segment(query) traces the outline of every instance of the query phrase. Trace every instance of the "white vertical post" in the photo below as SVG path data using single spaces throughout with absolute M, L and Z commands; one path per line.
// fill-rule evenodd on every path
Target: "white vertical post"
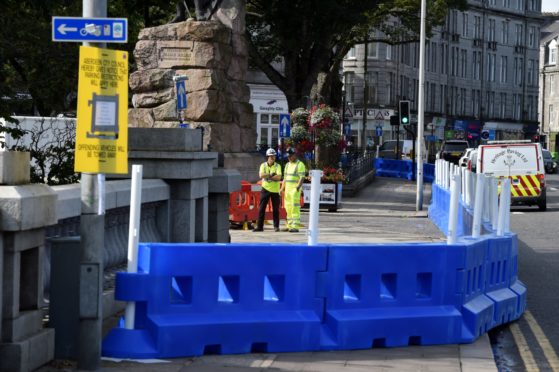
M 450 162 L 449 164 L 446 160 L 444 163 L 445 175 L 445 189 L 449 190 L 450 182 Z
M 490 197 L 489 193 L 484 193 L 484 203 L 485 208 L 483 208 L 483 212 L 482 217 L 484 222 L 490 222 L 491 218 L 490 211 L 488 207 L 490 204 Z M 484 175 L 483 184 L 484 182 L 484 187 L 489 181 L 489 176 Z
M 457 227 L 459 207 L 460 190 L 461 182 L 461 177 L 459 173 L 453 175 L 451 179 L 450 194 L 450 207 L 449 214 L 448 229 L 447 244 L 455 244 L 457 240 Z
M 499 199 L 498 186 L 498 181 L 494 176 L 493 178 L 492 176 L 490 185 L 491 193 L 491 222 L 493 230 L 497 230 L 498 220 Z
M 506 233 L 510 233 L 510 218 L 511 212 L 510 214 L 511 204 L 511 187 L 512 187 L 510 178 L 507 184 L 507 193 L 505 196 L 505 200 L 507 204 L 507 208 L 505 210 L 505 221 L 504 232 Z
M 461 189 L 462 191 L 462 200 L 465 205 L 466 203 L 467 194 L 466 179 L 466 169 L 463 167 L 459 167 L 461 175 L 461 179 L 462 185 Z
M 466 204 L 469 208 L 473 208 L 474 200 L 474 195 L 472 187 L 472 179 L 473 175 L 470 171 L 466 169 L 465 173 L 466 177 L 466 184 L 465 182 L 466 190 Z
M 480 236 L 481 230 L 481 224 L 482 210 L 488 208 L 484 208 L 484 194 L 486 194 L 485 189 L 486 183 L 484 179 L 484 175 L 478 172 L 477 177 L 477 184 L 475 196 L 474 209 L 473 221 L 472 232 L 472 237 L 476 238 Z
M 500 198 L 497 231 L 497 236 L 504 236 L 506 225 L 507 209 L 511 210 L 506 199 L 510 197 L 510 179 L 506 178 L 501 183 L 501 191 Z
M 140 229 L 141 200 L 142 186 L 142 181 L 143 165 L 133 165 L 132 168 L 131 194 L 130 209 L 129 235 L 128 240 L 128 256 L 127 273 L 137 273 L 138 257 L 138 248 Z M 127 302 L 125 310 L 125 329 L 134 329 L 135 317 L 135 302 Z
M 318 236 L 319 232 L 318 230 L 319 220 L 319 203 L 321 184 L 322 170 L 310 170 L 311 180 L 311 193 L 310 197 L 309 220 L 309 226 L 307 231 L 308 239 L 308 245 L 313 246 L 317 245 Z
M 380 147 L 378 144 L 376 147 L 376 156 L 374 157 L 379 158 L 379 151 Z M 381 142 L 382 144 L 382 139 Z
M 435 160 L 435 184 L 439 184 L 438 180 L 439 178 L 439 173 L 438 175 L 439 169 L 439 160 L 437 160 L 439 159 Z

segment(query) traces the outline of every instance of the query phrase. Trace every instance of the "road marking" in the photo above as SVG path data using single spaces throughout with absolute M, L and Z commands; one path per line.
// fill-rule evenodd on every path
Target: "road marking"
M 552 187 L 549 189 L 552 191 L 556 191 L 559 189 Z
M 547 359 L 549 365 L 553 371 L 559 371 L 559 358 L 549 340 L 546 336 L 538 323 L 529 310 L 524 313 L 524 317 L 535 336 L 538 343 L 542 349 L 544 354 Z
M 522 360 L 526 369 L 526 371 L 531 372 L 540 370 L 536 362 L 528 344 L 517 323 L 512 323 L 509 327 L 516 344 Z
M 512 212 L 513 215 L 522 215 L 526 213 L 524 212 L 520 212 L 516 211 L 518 212 Z

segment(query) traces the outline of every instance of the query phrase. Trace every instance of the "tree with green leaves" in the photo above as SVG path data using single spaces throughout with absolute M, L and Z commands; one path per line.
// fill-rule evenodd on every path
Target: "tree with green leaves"
M 330 96 L 325 92 L 333 82 L 339 83 L 338 73 L 342 60 L 352 46 L 359 43 L 374 41 L 381 41 L 393 44 L 408 43 L 419 39 L 420 0 L 374 0 L 370 1 L 350 0 L 247 0 L 247 35 L 251 63 L 265 73 L 268 77 L 286 96 L 290 110 L 305 105 L 313 90 L 324 97 Z M 428 14 L 426 22 L 428 33 L 433 27 L 443 24 L 448 10 L 452 8 L 466 9 L 466 0 L 428 0 Z M 381 40 L 373 40 L 370 35 L 373 30 L 382 31 L 386 37 Z M 398 22 L 385 22 L 395 18 Z

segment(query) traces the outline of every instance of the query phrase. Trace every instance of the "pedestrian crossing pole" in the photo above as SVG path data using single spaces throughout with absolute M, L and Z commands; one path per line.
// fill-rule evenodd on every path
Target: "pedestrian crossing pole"
M 420 33 L 420 47 L 419 70 L 419 81 L 418 104 L 418 122 L 416 154 L 417 166 L 416 178 L 417 184 L 416 207 L 416 211 L 421 211 L 423 208 L 423 154 L 424 132 L 424 104 L 425 102 L 424 95 L 425 77 L 424 79 L 425 57 L 425 36 L 426 0 L 421 0 L 421 10 Z

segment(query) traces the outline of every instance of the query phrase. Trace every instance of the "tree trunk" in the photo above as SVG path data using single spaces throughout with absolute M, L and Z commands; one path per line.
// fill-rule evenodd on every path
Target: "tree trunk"
M 317 104 L 325 103 L 335 108 L 341 108 L 342 83 L 336 74 L 323 71 L 319 73 L 316 83 L 313 86 L 311 92 L 311 96 L 314 103 Z

